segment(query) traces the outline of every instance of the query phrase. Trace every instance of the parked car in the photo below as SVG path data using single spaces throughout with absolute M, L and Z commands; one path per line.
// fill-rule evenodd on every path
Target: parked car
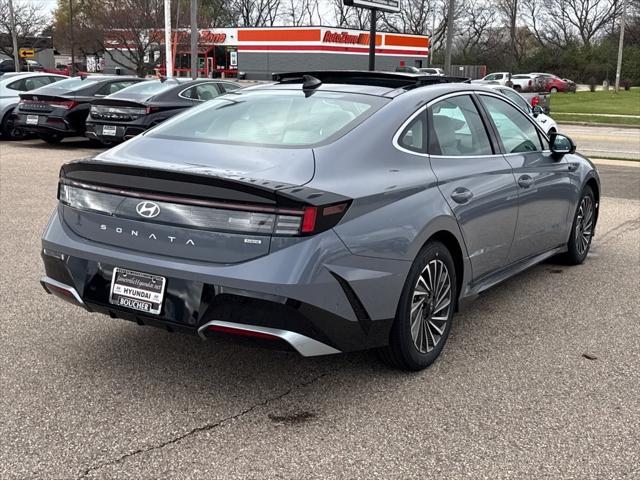
M 23 132 L 14 126 L 13 111 L 20 99 L 19 93 L 30 91 L 65 79 L 65 76 L 53 74 L 46 74 L 35 72 L 11 72 L 0 76 L 0 133 L 4 138 L 11 139 L 18 139 L 24 136 Z
M 542 77 L 544 84 L 544 90 L 551 93 L 562 92 L 569 92 L 573 87 L 573 91 L 575 91 L 575 82 L 572 87 L 569 82 L 564 80 L 560 78 L 555 75 L 547 73 L 531 73 L 534 75 Z
M 398 66 L 400 67 L 396 67 L 395 71 L 399 73 L 420 73 L 419 69 L 417 67 L 411 66 Z
M 474 80 L 470 83 L 485 84 L 496 84 L 505 85 L 508 80 L 509 76 L 509 72 L 495 72 L 497 73 L 492 73 L 486 76 L 481 79 Z
M 515 103 L 516 105 L 533 118 L 540 128 L 546 133 L 549 138 L 558 131 L 558 127 L 555 121 L 544 113 L 543 107 L 540 105 L 533 106 L 516 90 L 505 86 L 497 85 L 487 85 L 489 87 L 505 96 Z
M 15 72 L 15 65 L 14 60 L 9 58 L 10 59 L 6 59 L 0 60 L 0 75 L 10 72 Z M 23 58 L 20 62 L 20 67 L 21 71 L 27 71 L 27 63 Z
M 88 159 L 63 165 L 59 182 L 59 201 L 41 239 L 46 276 L 41 281 L 45 290 L 89 311 L 202 336 L 231 335 L 288 346 L 307 357 L 376 347 L 392 365 L 409 370 L 424 369 L 439 356 L 450 332 L 454 312 L 488 288 L 554 255 L 565 254 L 567 264 L 585 262 L 598 218 L 600 183 L 595 165 L 575 152 L 575 144 L 565 135 L 554 134 L 550 141 L 532 118 L 500 94 L 484 86 L 448 82 L 440 77 L 383 72 L 315 71 L 274 75 L 275 82 L 232 92 L 199 105 L 122 144 Z
M 21 100 L 14 111 L 16 127 L 36 134 L 45 141 L 52 144 L 59 143 L 64 137 L 80 135 L 84 135 L 86 119 L 90 109 L 90 104 L 94 99 L 114 93 L 126 87 L 143 80 L 136 77 L 94 75 L 70 78 L 20 95 Z
M 240 85 L 232 82 L 207 79 L 178 79 L 162 80 L 158 79 L 138 83 L 106 97 L 94 100 L 91 105 L 89 117 L 87 118 L 85 135 L 90 139 L 98 140 L 107 145 L 124 141 L 195 105 L 214 98 L 226 92 L 238 89 Z
M 439 68 L 420 68 L 419 67 L 418 72 L 424 74 L 438 76 L 445 76 L 445 73 L 443 69 Z
M 533 74 L 515 74 L 517 75 L 512 75 L 511 80 L 512 88 L 519 91 L 534 92 L 544 91 L 545 82 L 543 77 Z

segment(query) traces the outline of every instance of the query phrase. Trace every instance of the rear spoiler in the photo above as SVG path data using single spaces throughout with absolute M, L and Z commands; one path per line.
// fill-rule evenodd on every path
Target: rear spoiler
M 303 83 L 305 77 L 312 77 L 319 80 L 323 83 L 330 83 L 364 85 L 392 88 L 414 88 L 426 85 L 440 84 L 445 83 L 470 83 L 472 79 L 465 77 L 440 76 L 394 72 L 346 70 L 324 70 L 322 71 L 304 71 L 277 73 L 272 74 L 272 79 L 277 82 L 281 83 Z

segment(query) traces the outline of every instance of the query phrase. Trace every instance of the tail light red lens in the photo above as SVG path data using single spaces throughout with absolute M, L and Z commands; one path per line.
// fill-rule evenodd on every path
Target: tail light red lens
M 532 84 L 532 80 L 529 80 L 528 82 L 528 86 L 531 86 Z
M 317 213 L 317 207 L 305 207 L 303 217 L 301 229 L 301 233 L 312 233 L 315 229 Z
M 540 100 L 538 96 L 533 96 L 531 100 L 531 105 L 534 107 L 539 104 Z
M 71 109 L 78 105 L 78 102 L 70 100 L 57 101 L 55 100 L 41 100 L 43 101 L 38 100 L 22 99 L 18 104 L 24 105 L 35 104 L 48 105 L 54 108 L 61 108 L 66 110 Z

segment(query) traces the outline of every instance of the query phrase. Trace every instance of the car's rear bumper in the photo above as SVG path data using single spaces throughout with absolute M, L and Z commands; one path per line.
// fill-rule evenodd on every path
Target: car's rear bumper
M 386 346 L 401 290 L 411 263 L 352 255 L 332 230 L 328 231 L 291 246 L 254 260 L 232 265 L 212 264 L 142 253 L 89 241 L 77 235 L 61 222 L 56 210 L 43 236 L 43 255 L 46 277 L 43 281 L 45 289 L 89 310 L 137 322 L 204 336 L 227 334 L 267 338 L 284 341 L 305 356 Z M 115 266 L 163 276 L 167 279 L 163 307 L 159 315 L 152 315 L 112 305 L 109 301 L 112 274 Z M 66 288 L 66 292 L 49 288 L 51 280 Z
M 32 114 L 21 113 L 14 113 L 14 125 L 24 131 L 28 132 L 50 134 L 54 133 L 66 136 L 73 136 L 83 133 L 77 131 L 67 120 L 61 117 L 53 116 L 49 116 L 41 114 L 33 114 L 40 117 L 38 124 L 27 124 L 27 116 Z
M 98 140 L 104 142 L 120 143 L 136 136 L 144 132 L 148 127 L 143 125 L 129 124 L 127 125 L 119 123 L 120 124 L 112 123 L 96 123 L 87 121 L 85 135 L 88 138 Z M 103 125 L 111 125 L 116 126 L 116 131 L 115 135 L 103 135 Z

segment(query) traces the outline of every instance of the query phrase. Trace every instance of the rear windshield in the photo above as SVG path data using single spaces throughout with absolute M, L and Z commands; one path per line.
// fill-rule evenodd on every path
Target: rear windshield
M 162 82 L 159 80 L 150 80 L 146 81 L 143 81 L 123 89 L 112 95 L 108 98 L 118 98 L 129 99 L 127 98 L 144 99 L 149 98 L 162 92 L 177 86 L 181 83 L 185 83 L 187 82 L 169 81 Z
M 389 100 L 378 97 L 357 94 L 317 91 L 308 96 L 301 90 L 259 90 L 228 94 L 207 102 L 155 128 L 149 135 L 167 138 L 225 143 L 254 144 L 268 146 L 308 146 L 335 139 L 353 128 L 385 104 Z
M 88 77 L 83 80 L 81 77 L 76 77 L 63 80 L 46 86 L 47 89 L 54 89 L 58 90 L 71 91 L 81 87 L 95 81 L 99 80 L 99 78 L 92 77 Z

